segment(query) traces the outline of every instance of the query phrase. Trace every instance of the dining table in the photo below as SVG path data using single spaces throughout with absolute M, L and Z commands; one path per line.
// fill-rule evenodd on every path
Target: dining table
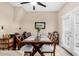
M 37 36 L 31 36 L 21 42 L 24 44 L 31 44 L 34 48 L 32 54 L 33 57 L 36 53 L 37 52 L 42 56 L 43 56 L 45 55 L 41 52 L 40 48 L 45 44 L 49 44 L 49 45 L 54 43 L 46 36 L 43 36 L 38 39 Z

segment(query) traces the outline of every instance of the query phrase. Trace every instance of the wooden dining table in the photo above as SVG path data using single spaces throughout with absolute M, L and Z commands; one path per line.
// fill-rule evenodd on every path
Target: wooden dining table
M 36 52 L 39 52 L 40 55 L 43 56 L 45 55 L 41 52 L 40 48 L 45 44 L 53 44 L 53 42 L 47 37 L 42 37 L 39 39 L 35 37 L 37 36 L 31 36 L 21 42 L 24 44 L 31 44 L 34 48 L 32 54 L 32 56 L 35 55 Z

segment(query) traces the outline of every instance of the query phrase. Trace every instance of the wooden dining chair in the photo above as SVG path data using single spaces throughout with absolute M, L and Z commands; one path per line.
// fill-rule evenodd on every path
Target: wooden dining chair
M 54 36 L 51 36 L 51 40 L 53 43 L 52 45 L 48 44 L 43 45 L 41 48 L 41 52 L 44 53 L 51 53 L 51 57 L 52 56 L 52 52 L 54 57 L 55 55 L 56 45 L 55 40 L 52 39 L 57 39 L 52 37 Z M 52 41 L 52 40 L 53 40 L 54 41 Z
M 49 32 L 48 34 L 48 38 L 51 39 L 52 33 Z
M 18 46 L 18 50 L 24 51 L 24 57 L 28 52 L 30 55 L 30 57 L 33 51 L 33 46 L 31 45 L 27 45 L 23 44 L 21 40 L 18 36 L 19 35 L 16 35 L 16 39 Z
M 53 40 L 55 40 L 58 45 L 59 43 L 59 33 L 56 31 L 55 30 L 52 34 L 53 36 Z
M 5 38 L 0 38 L 0 50 L 13 50 L 13 41 L 14 43 L 13 38 L 7 38 L 3 37 Z
M 22 37 L 24 39 L 28 38 L 28 33 L 27 32 L 23 32 Z
M 29 32 L 27 34 L 29 38 L 31 36 L 31 32 Z
M 51 53 L 51 57 L 53 52 L 53 56 L 55 56 L 56 44 L 54 42 L 52 46 L 50 45 L 43 45 L 41 49 L 41 52 L 44 53 Z

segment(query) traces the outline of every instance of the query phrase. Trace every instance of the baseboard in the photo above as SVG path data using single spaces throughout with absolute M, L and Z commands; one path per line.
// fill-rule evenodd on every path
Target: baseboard
M 72 56 L 75 56 L 73 54 L 63 47 L 62 48 Z

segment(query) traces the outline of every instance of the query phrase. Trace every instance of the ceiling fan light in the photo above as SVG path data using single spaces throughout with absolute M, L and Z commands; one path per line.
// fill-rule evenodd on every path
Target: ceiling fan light
M 37 3 L 35 2 L 31 2 L 31 3 L 34 7 Z

